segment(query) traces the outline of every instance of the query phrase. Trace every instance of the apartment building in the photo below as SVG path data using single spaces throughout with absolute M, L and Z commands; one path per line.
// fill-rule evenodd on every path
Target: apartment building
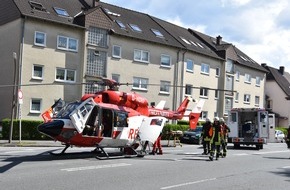
M 195 99 L 206 99 L 201 118 L 220 116 L 226 116 L 229 109 L 233 107 L 263 107 L 264 101 L 264 90 L 266 70 L 233 45 L 222 41 L 220 38 L 211 37 L 193 30 L 180 27 L 147 14 L 134 11 L 97 1 L 87 0 L 4 0 L 5 7 L 0 7 L 0 34 L 6 38 L 0 44 L 1 65 L 3 69 L 0 74 L 1 83 L 0 96 L 6 97 L 0 101 L 4 108 L 0 111 L 0 119 L 9 117 L 11 110 L 12 88 L 2 86 L 13 84 L 13 76 L 14 70 L 12 53 L 16 52 L 18 56 L 17 68 L 20 67 L 19 84 L 28 84 L 20 88 L 25 96 L 21 108 L 21 117 L 29 119 L 40 119 L 40 113 L 60 97 L 67 102 L 77 100 L 85 93 L 91 93 L 103 89 L 89 84 L 85 85 L 77 85 L 81 83 L 89 83 L 99 76 L 111 78 L 119 82 L 131 84 L 119 87 L 121 91 L 132 91 L 138 93 L 147 98 L 149 102 L 158 102 L 166 99 L 166 107 L 170 109 L 176 109 L 184 97 L 190 95 Z
M 266 86 L 265 90 L 266 100 L 266 106 L 265 106 L 269 112 L 274 113 L 275 115 L 276 126 L 288 128 L 290 124 L 289 122 L 290 112 L 290 108 L 289 110 L 290 104 L 290 75 L 289 73 L 285 71 L 285 67 L 281 65 L 278 69 L 269 66 L 265 63 L 263 63 L 262 66 L 269 71 L 267 74 Z
M 254 107 L 265 108 L 265 92 L 266 76 L 267 70 L 260 65 L 239 49 L 237 47 L 230 43 L 223 41 L 221 36 L 213 37 L 207 35 L 191 29 L 188 29 L 191 33 L 200 39 L 210 48 L 214 51 L 222 58 L 225 60 L 225 64 L 221 67 L 220 71 L 215 71 L 220 74 L 222 82 L 219 88 L 227 91 L 220 91 L 218 96 L 221 102 L 223 102 L 220 107 L 220 111 L 224 117 L 227 117 L 228 111 L 232 108 L 256 108 Z

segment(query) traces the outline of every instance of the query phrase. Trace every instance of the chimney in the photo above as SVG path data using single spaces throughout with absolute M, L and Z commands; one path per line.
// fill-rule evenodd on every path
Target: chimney
M 99 0 L 92 0 L 92 6 L 90 7 L 94 8 L 94 7 L 98 6 L 99 2 Z
M 216 43 L 217 45 L 221 45 L 222 37 L 220 35 L 216 37 Z
M 281 75 L 285 75 L 284 74 L 285 67 L 284 66 L 280 66 L 279 71 L 281 74 Z
M 262 63 L 261 66 L 265 68 L 267 65 L 266 63 Z

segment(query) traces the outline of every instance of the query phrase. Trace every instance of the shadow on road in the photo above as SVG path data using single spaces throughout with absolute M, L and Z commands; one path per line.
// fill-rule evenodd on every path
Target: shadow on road
M 4 173 L 9 170 L 18 165 L 25 162 L 33 162 L 50 161 L 54 160 L 71 159 L 80 159 L 91 158 L 95 158 L 95 156 L 97 155 L 92 152 L 82 152 L 66 153 L 62 155 L 51 155 L 50 152 L 52 151 L 46 151 L 36 155 L 22 156 L 2 155 L 1 154 L 0 159 L 4 159 L 1 161 L 3 165 L 3 163 L 7 163 L 6 165 L 0 166 L 0 173 Z M 57 149 L 53 151 L 56 151 L 60 149 Z

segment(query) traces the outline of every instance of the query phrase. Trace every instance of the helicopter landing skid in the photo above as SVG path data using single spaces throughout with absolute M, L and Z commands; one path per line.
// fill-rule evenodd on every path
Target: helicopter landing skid
M 124 148 L 124 151 L 120 152 L 119 153 L 119 154 L 114 153 L 110 153 L 106 152 L 103 148 L 99 147 L 98 148 L 100 151 L 101 149 L 101 154 L 96 156 L 96 158 L 100 160 L 109 159 L 126 158 L 143 157 L 146 155 L 144 153 L 143 155 L 141 151 L 141 154 L 135 151 L 132 147 L 128 147 Z
M 71 146 L 68 144 L 66 144 L 64 149 L 59 153 L 50 152 L 48 153 L 55 156 L 60 155 L 64 155 L 66 150 Z

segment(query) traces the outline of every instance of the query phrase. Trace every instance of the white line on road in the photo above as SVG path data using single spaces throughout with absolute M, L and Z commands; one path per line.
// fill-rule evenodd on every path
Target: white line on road
M 285 166 L 281 168 L 286 169 L 290 168 L 290 166 Z
M 201 183 L 209 181 L 216 180 L 216 178 L 209 178 L 211 179 L 207 179 L 196 181 L 184 183 L 170 186 L 162 187 L 159 189 L 168 189 L 177 188 L 182 186 L 186 186 L 194 184 Z
M 113 164 L 105 165 L 91 166 L 79 167 L 73 168 L 69 168 L 62 169 L 60 170 L 70 172 L 75 171 L 91 170 L 99 169 L 108 168 L 122 167 L 126 166 L 130 166 L 132 164 L 120 163 L 118 164 Z

